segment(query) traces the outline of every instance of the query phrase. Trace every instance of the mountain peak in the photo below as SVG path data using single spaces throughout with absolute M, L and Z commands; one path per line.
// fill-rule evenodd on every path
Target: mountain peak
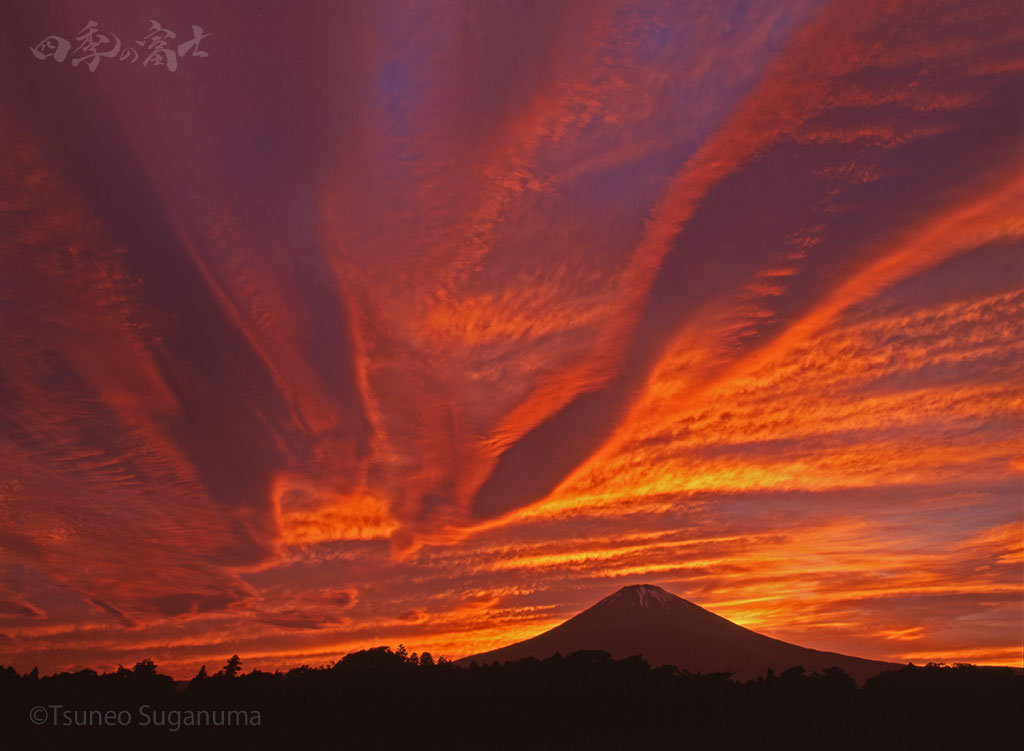
M 740 680 L 755 678 L 770 668 L 777 673 L 798 665 L 810 672 L 838 665 L 859 682 L 888 668 L 891 664 L 805 648 L 756 633 L 650 583 L 624 587 L 556 627 L 534 637 L 499 649 L 463 658 L 460 663 L 503 661 L 532 657 L 542 659 L 557 654 L 568 655 L 579 650 L 604 650 L 617 659 L 641 654 L 652 666 L 671 665 L 693 672 L 731 672 Z
M 615 602 L 621 606 L 662 609 L 681 604 L 690 604 L 686 601 L 655 585 L 647 584 L 637 584 L 623 587 L 599 603 L 599 605 L 609 605 Z

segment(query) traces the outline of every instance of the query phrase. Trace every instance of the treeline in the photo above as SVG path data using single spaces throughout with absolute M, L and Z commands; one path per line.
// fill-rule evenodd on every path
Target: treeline
M 725 674 L 695 675 L 669 667 L 652 668 L 641 658 L 614 660 L 605 652 L 580 652 L 564 657 L 467 667 L 380 647 L 351 654 L 331 666 L 295 668 L 286 672 L 245 671 L 237 655 L 212 674 L 203 669 L 187 684 L 161 674 L 152 660 L 102 675 L 90 670 L 46 676 L 0 668 L 0 697 L 4 721 L 0 747 L 53 747 L 89 741 L 107 748 L 295 748 L 314 743 L 340 748 L 593 749 L 693 748 L 698 749 L 993 749 L 1018 747 L 1024 698 L 1024 677 L 1011 669 L 932 665 L 905 668 L 876 676 L 860 687 L 838 668 L 808 675 L 801 667 L 740 684 Z

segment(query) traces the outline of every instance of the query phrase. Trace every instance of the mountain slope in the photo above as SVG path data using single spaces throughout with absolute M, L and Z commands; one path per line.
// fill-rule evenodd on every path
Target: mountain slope
M 745 628 L 655 586 L 646 584 L 625 587 L 560 625 L 536 637 L 495 650 L 463 658 L 459 664 L 502 662 L 528 657 L 545 658 L 557 652 L 566 655 L 581 649 L 608 651 L 615 659 L 641 654 L 653 666 L 669 664 L 693 672 L 732 672 L 739 681 L 755 678 L 770 668 L 777 673 L 798 665 L 810 672 L 837 665 L 859 682 L 898 665 L 805 648 L 768 637 Z

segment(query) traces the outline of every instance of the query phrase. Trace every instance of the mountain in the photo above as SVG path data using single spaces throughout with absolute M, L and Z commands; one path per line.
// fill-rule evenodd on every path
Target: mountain
M 811 673 L 836 665 L 860 683 L 872 676 L 900 665 L 805 648 L 756 633 L 653 585 L 643 584 L 625 587 L 560 625 L 533 638 L 495 650 L 462 658 L 458 664 L 503 662 L 529 657 L 541 659 L 560 652 L 564 657 L 578 650 L 605 650 L 617 659 L 641 654 L 652 666 L 671 665 L 695 673 L 732 672 L 738 681 L 756 678 L 770 668 L 778 674 L 796 665 Z

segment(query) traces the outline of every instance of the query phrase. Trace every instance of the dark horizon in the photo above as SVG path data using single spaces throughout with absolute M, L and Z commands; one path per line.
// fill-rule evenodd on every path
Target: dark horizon
M 8 740 L 80 743 L 83 734 L 112 748 L 169 747 L 180 742 L 199 749 L 225 747 L 278 748 L 283 744 L 339 740 L 372 748 L 425 747 L 511 749 L 530 748 L 595 748 L 638 749 L 666 743 L 700 743 L 702 748 L 875 749 L 1012 748 L 1018 734 L 1018 710 L 1024 698 L 1024 676 L 1007 668 L 963 666 L 903 667 L 868 679 L 861 688 L 838 667 L 810 674 L 799 667 L 740 684 L 725 674 L 692 674 L 669 667 L 653 668 L 640 658 L 613 659 L 606 652 L 582 651 L 570 655 L 465 668 L 381 647 L 348 655 L 331 667 L 300 667 L 284 673 L 244 672 L 237 655 L 216 673 L 199 675 L 181 687 L 149 661 L 104 676 L 88 671 L 45 678 L 18 675 L 0 666 L 0 723 Z

